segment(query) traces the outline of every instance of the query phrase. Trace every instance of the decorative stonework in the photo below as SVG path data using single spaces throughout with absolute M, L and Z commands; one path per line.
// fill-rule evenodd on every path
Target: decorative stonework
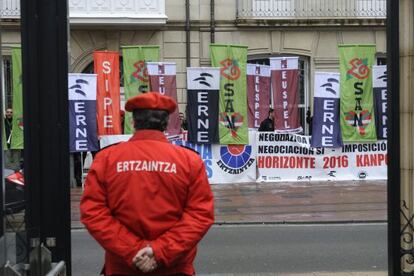
M 124 25 L 139 24 L 165 24 L 167 19 L 165 12 L 165 0 L 68 0 L 69 7 L 70 23 L 77 25 L 89 25 L 93 24 L 108 25 L 120 24 Z M 0 1 L 1 3 L 0 16 L 3 18 L 20 19 L 20 0 L 8 0 L 6 1 Z
M 165 14 L 165 0 L 69 0 L 70 15 L 71 23 L 74 24 L 134 24 L 140 23 L 147 24 L 165 24 L 167 18 Z
M 20 17 L 20 0 L 7 0 L 9 1 L 2 0 L 4 1 L 0 1 L 1 5 L 0 6 L 1 8 L 0 13 L 0 17 L 3 19 L 19 19 Z

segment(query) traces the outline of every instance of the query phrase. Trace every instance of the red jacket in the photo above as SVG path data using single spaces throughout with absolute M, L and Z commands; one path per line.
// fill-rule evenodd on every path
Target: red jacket
M 213 196 L 207 178 L 203 161 L 195 152 L 169 143 L 162 132 L 153 130 L 140 130 L 128 141 L 105 149 L 97 154 L 86 179 L 84 191 L 81 202 L 81 219 L 90 233 L 106 251 L 105 258 L 106 274 L 139 275 L 166 275 L 176 273 L 194 274 L 193 262 L 196 254 L 196 246 L 214 222 Z M 133 265 L 132 260 L 139 250 L 149 244 L 153 248 L 155 257 L 159 265 L 153 273 L 142 273 Z

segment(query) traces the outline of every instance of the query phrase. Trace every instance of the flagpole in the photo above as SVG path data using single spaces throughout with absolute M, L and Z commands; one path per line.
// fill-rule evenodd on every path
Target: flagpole
M 81 163 L 81 185 L 83 188 L 83 180 L 84 182 L 83 177 L 84 162 L 83 160 L 83 152 L 80 152 L 81 156 L 80 155 Z

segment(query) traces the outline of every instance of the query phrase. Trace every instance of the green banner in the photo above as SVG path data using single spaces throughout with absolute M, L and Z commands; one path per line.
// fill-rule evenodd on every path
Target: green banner
M 376 50 L 375 45 L 339 45 L 340 65 L 340 119 L 342 138 L 344 142 L 353 142 L 376 141 L 376 134 L 373 98 L 372 77 L 372 67 L 374 63 Z
M 124 76 L 124 84 L 125 100 L 126 100 L 139 94 L 150 91 L 148 74 L 146 66 L 146 62 L 155 62 L 159 61 L 159 46 L 124 46 L 122 48 Z M 125 112 L 124 129 L 124 134 L 132 134 L 134 131 L 132 113 L 128 112 Z
M 24 145 L 23 122 L 23 109 L 22 70 L 21 47 L 16 47 L 12 49 L 12 76 L 13 88 L 12 92 L 13 96 L 13 100 L 12 104 L 13 110 L 12 128 L 11 141 L 11 149 L 23 149 Z
M 248 144 L 247 103 L 246 75 L 247 53 L 247 46 L 233 45 L 224 45 L 210 44 L 211 62 L 213 67 L 220 67 L 220 87 L 219 110 L 219 132 L 220 144 Z

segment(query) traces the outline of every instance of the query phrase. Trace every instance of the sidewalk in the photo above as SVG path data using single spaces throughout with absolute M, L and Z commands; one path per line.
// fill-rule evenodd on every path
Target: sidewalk
M 215 198 L 215 218 L 216 224 L 238 223 L 242 224 L 259 223 L 323 223 L 346 222 L 368 222 L 387 221 L 387 183 L 384 179 L 380 181 L 304 182 L 274 183 L 255 183 L 211 185 Z M 81 188 L 75 188 L 71 190 L 72 228 L 83 228 L 79 220 L 79 204 L 81 193 Z M 356 275 L 360 276 L 369 274 L 347 274 L 339 274 L 340 275 Z M 321 276 L 326 274 L 303 274 Z

